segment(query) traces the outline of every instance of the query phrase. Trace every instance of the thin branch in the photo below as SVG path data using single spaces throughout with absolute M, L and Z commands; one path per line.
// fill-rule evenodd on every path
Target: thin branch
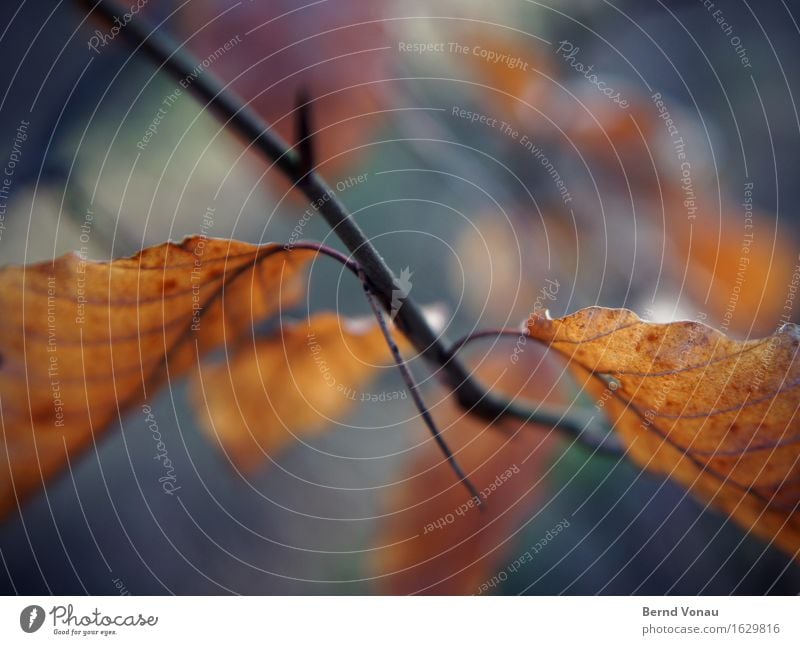
M 197 61 L 161 30 L 156 30 L 139 13 L 127 21 L 119 33 L 177 80 L 193 77 L 190 89 L 204 104 L 218 115 L 226 126 L 235 131 L 269 160 L 312 202 L 320 204 L 319 212 L 360 265 L 383 309 L 390 311 L 392 292 L 398 283 L 395 275 L 332 190 L 314 170 L 306 168 L 299 155 L 263 120 L 241 99 L 206 70 L 199 77 L 192 73 L 197 67 Z M 508 416 L 530 422 L 548 425 L 555 419 L 557 428 L 573 432 L 581 423 L 579 419 L 562 415 L 557 418 L 541 414 L 538 409 L 528 409 L 489 392 L 474 378 L 467 366 L 451 357 L 451 345 L 444 335 L 438 333 L 428 322 L 421 307 L 411 297 L 406 297 L 394 320 L 397 326 L 426 360 L 441 369 L 459 404 L 467 411 L 491 421 Z M 80 4 L 87 5 L 110 24 L 126 11 L 113 0 L 76 0 Z
M 400 352 L 388 326 L 383 312 L 367 281 L 367 277 L 362 273 L 362 283 L 365 294 L 393 356 L 397 366 L 402 375 L 407 388 L 420 414 L 436 442 L 459 479 L 465 486 L 480 508 L 481 502 L 477 489 L 464 472 L 440 432 L 433 419 L 418 390 L 418 385 Z

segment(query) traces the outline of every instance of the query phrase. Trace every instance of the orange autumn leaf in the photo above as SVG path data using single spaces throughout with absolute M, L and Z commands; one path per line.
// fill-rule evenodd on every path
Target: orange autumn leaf
M 0 306 L 4 312 L 0 340 L 0 405 L 3 440 L 0 449 L 0 517 L 11 511 L 21 500 L 66 466 L 68 457 L 75 456 L 128 408 L 152 393 L 166 379 L 179 377 L 201 354 L 250 328 L 252 321 L 276 311 L 282 302 L 296 298 L 302 285 L 298 271 L 312 255 L 301 251 L 284 252 L 282 245 L 257 246 L 236 241 L 191 237 L 178 244 L 170 242 L 146 249 L 132 257 L 105 262 L 88 261 L 76 252 L 46 263 L 0 268 Z
M 250 471 L 292 443 L 324 432 L 363 397 L 365 386 L 377 375 L 381 367 L 392 365 L 393 360 L 382 331 L 373 319 L 355 320 L 341 318 L 332 313 L 320 313 L 306 321 L 284 326 L 273 336 L 240 346 L 227 361 L 208 367 L 203 366 L 192 382 L 192 396 L 205 430 L 219 442 L 223 450 L 237 468 Z M 395 335 L 400 350 L 409 348 L 409 344 L 401 335 Z
M 611 417 L 632 458 L 647 469 L 668 475 L 729 515 L 743 527 L 797 557 L 800 550 L 800 423 L 797 418 L 800 405 L 800 327 L 788 323 L 766 339 L 737 341 L 700 322 L 649 323 L 629 311 L 592 307 L 557 320 L 540 317 L 529 320 L 529 334 L 564 355 Z

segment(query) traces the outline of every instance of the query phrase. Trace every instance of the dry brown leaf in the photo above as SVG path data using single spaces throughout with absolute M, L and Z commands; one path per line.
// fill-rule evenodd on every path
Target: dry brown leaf
M 634 460 L 648 469 L 674 478 L 760 537 L 774 543 L 796 557 L 800 548 L 800 421 L 797 414 L 800 403 L 800 327 L 787 323 L 771 336 L 760 340 L 736 341 L 700 322 L 649 323 L 629 311 L 592 307 L 554 321 L 540 316 L 529 321 L 530 334 L 564 355 L 615 422 L 618 434 L 624 439 Z
M 236 467 L 249 472 L 293 442 L 314 436 L 330 428 L 331 424 L 366 396 L 372 396 L 363 389 L 382 367 L 394 364 L 383 334 L 374 319 L 354 320 L 343 319 L 331 312 L 313 315 L 309 320 L 285 326 L 271 337 L 238 347 L 228 361 L 211 367 L 201 366 L 201 373 L 192 381 L 192 395 L 204 427 L 219 443 Z M 401 350 L 409 348 L 408 342 L 399 334 L 395 336 Z
M 252 321 L 274 312 L 281 303 L 297 296 L 302 285 L 299 272 L 311 255 L 304 251 L 287 252 L 279 245 L 257 246 L 236 241 L 191 237 L 179 244 L 167 243 L 143 250 L 133 257 L 106 262 L 89 261 L 74 252 L 48 263 L 0 268 L 0 306 L 4 312 L 0 340 L 0 405 L 3 441 L 0 447 L 0 517 L 10 511 L 24 497 L 66 466 L 68 456 L 74 456 L 131 405 L 151 394 L 164 379 L 178 377 L 204 352 L 250 328 Z

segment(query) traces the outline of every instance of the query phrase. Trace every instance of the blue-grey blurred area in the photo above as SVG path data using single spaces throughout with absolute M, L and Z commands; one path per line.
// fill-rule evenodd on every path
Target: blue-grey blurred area
M 742 202 L 742 184 L 753 182 L 753 204 L 798 262 L 800 135 L 800 2 L 717 2 L 746 52 L 748 66 L 703 2 L 571 1 L 479 3 L 325 1 L 298 20 L 282 15 L 302 3 L 242 3 L 218 0 L 147 3 L 141 13 L 206 61 L 225 43 L 234 43 L 202 69 L 223 78 L 291 139 L 294 102 L 306 68 L 317 70 L 308 82 L 347 90 L 325 97 L 315 113 L 321 170 L 395 272 L 411 267 L 415 300 L 446 305 L 451 337 L 486 326 L 515 326 L 530 313 L 532 298 L 548 278 L 560 280 L 563 289 L 549 307 L 555 316 L 593 304 L 648 309 L 665 318 L 689 317 L 712 306 L 668 257 L 682 242 L 668 239 L 662 211 L 665 198 L 646 174 L 651 163 L 672 168 L 674 153 L 658 116 L 649 123 L 646 164 L 628 156 L 624 137 L 637 132 L 626 116 L 594 123 L 618 138 L 622 168 L 572 108 L 607 115 L 612 108 L 556 48 L 564 41 L 605 80 L 647 113 L 660 91 L 689 145 L 696 189 L 724 223 L 726 204 Z M 164 474 L 145 415 L 135 406 L 62 475 L 0 525 L 0 590 L 7 594 L 372 594 L 387 589 L 373 568 L 386 498 L 400 486 L 416 412 L 408 399 L 362 405 L 327 433 L 286 450 L 249 478 L 235 473 L 214 441 L 201 431 L 183 381 L 170 382 L 150 404 L 174 468 L 179 495 L 166 494 L 158 480 Z M 87 45 L 103 23 L 86 19 L 80 3 L 24 0 L 4 6 L 0 27 L 0 169 L 15 160 L 0 227 L 1 264 L 45 261 L 78 247 L 87 211 L 94 219 L 88 254 L 99 259 L 130 255 L 145 246 L 199 232 L 209 206 L 217 213 L 209 235 L 259 242 L 287 240 L 309 206 L 255 153 L 177 83 L 119 35 L 93 52 Z M 495 568 L 503 570 L 565 517 L 571 527 L 494 590 L 510 594 L 795 594 L 800 592 L 800 569 L 789 556 L 753 537 L 673 483 L 645 473 L 632 464 L 555 444 L 542 495 Z M 477 73 L 435 53 L 399 53 L 398 42 L 440 42 L 473 37 L 478 22 L 495 41 L 534 34 L 543 86 L 521 118 L 569 188 L 569 201 L 526 148 L 494 127 L 455 115 L 454 108 L 491 116 L 515 109 Z M 290 316 L 328 308 L 356 316 L 370 312 L 358 283 L 322 258 L 311 267 L 308 298 Z M 380 20 L 381 31 L 317 42 L 310 35 L 342 24 Z M 742 336 L 777 326 L 769 313 L 754 321 L 738 309 L 730 330 Z M 317 214 L 302 229 L 302 238 L 343 248 Z M 401 390 L 401 377 L 386 369 L 372 390 Z M 356 92 L 362 74 L 371 76 L 370 97 Z M 279 51 L 288 43 L 307 38 L 297 50 Z M 426 366 L 416 359 L 412 369 L 422 377 Z M 345 61 L 327 73 L 325 60 Z

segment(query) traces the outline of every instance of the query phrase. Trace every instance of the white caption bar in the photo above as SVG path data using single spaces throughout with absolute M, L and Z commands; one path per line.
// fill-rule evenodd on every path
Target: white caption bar
M 202 642 L 252 642 L 256 637 L 263 642 L 375 644 L 453 642 L 461 644 L 563 642 L 620 643 L 665 642 L 800 643 L 800 599 L 796 597 L 761 598 L 745 597 L 603 597 L 597 598 L 507 597 L 426 598 L 370 597 L 124 597 L 6 597 L 0 605 L 0 643 L 86 642 L 171 644 L 198 639 Z

